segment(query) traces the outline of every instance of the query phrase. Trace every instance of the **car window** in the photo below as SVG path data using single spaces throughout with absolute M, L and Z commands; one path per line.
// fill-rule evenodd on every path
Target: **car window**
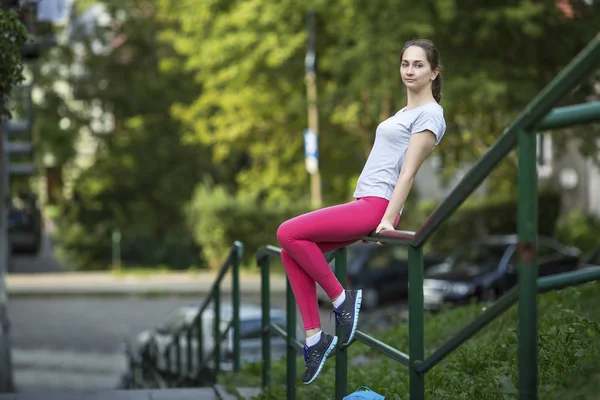
M 496 245 L 478 244 L 465 247 L 458 250 L 442 263 L 428 270 L 431 274 L 455 272 L 465 273 L 469 276 L 496 269 L 505 253 L 507 247 L 504 245 Z

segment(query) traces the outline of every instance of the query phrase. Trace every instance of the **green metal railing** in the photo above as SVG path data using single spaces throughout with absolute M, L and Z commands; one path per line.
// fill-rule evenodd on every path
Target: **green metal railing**
M 537 184 L 535 132 L 556 129 L 600 120 L 600 102 L 596 102 L 552 109 L 555 104 L 570 90 L 587 78 L 600 65 L 600 33 L 567 65 L 545 89 L 541 91 L 437 208 L 416 232 L 398 231 L 385 231 L 378 235 L 366 236 L 363 240 L 409 246 L 409 344 L 408 355 L 359 331 L 355 334 L 357 340 L 379 351 L 409 368 L 410 399 L 418 400 L 425 399 L 425 373 L 478 331 L 500 315 L 518 300 L 519 332 L 518 364 L 519 374 L 519 399 L 536 399 L 538 382 L 537 363 L 537 292 L 555 289 L 600 279 L 600 268 L 578 271 L 537 279 Z M 424 303 L 423 288 L 424 274 L 423 247 L 431 236 L 483 181 L 502 159 L 516 147 L 518 148 L 518 244 L 517 249 L 518 285 L 500 298 L 477 319 L 426 358 L 424 348 Z M 271 383 L 270 333 L 274 332 L 287 339 L 287 400 L 296 399 L 296 350 L 303 346 L 294 337 L 296 329 L 296 304 L 288 281 L 287 288 L 287 328 L 286 332 L 270 322 L 269 274 L 271 258 L 280 258 L 281 249 L 268 245 L 257 253 L 257 262 L 262 271 L 263 355 L 262 386 L 267 389 Z M 347 394 L 347 353 L 337 348 L 335 360 L 335 399 L 339 400 Z M 335 251 L 336 275 L 344 287 L 346 280 L 346 249 Z
M 134 352 L 131 348 L 127 349 L 129 358 L 131 381 L 129 386 L 133 388 L 147 385 L 147 381 L 153 381 L 155 386 L 175 387 L 180 386 L 202 386 L 209 380 L 215 382 L 220 371 L 221 353 L 221 344 L 231 329 L 233 329 L 233 371 L 237 373 L 240 369 L 240 285 L 239 272 L 240 264 L 243 254 L 243 246 L 241 242 L 236 241 L 232 247 L 212 286 L 211 290 L 191 321 L 174 332 L 167 332 L 171 340 L 164 348 L 159 350 L 155 339 L 160 332 L 154 333 L 152 338 L 147 343 L 145 347 Z M 221 330 L 221 283 L 230 269 L 232 273 L 231 285 L 232 317 L 225 329 Z M 213 320 L 213 347 L 209 354 L 205 354 L 203 331 L 203 315 L 212 303 L 214 313 Z M 185 345 L 185 353 L 181 348 Z M 163 383 L 156 384 L 157 380 Z M 184 356 L 186 362 L 184 367 Z

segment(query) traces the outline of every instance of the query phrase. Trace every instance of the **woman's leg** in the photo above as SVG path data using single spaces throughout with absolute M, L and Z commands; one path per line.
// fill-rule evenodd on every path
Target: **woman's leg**
M 288 278 L 302 317 L 305 330 L 308 337 L 317 332 L 320 328 L 320 322 L 316 283 L 294 259 L 289 254 L 285 249 L 282 249 L 281 256 L 282 262 L 286 271 Z M 357 241 L 353 239 L 343 242 L 330 242 L 317 244 L 321 252 L 324 253 L 353 244 Z M 340 289 L 334 297 L 328 294 L 331 300 L 335 300 L 341 293 L 343 289 L 336 277 L 336 280 Z
M 332 300 L 343 293 L 343 288 L 326 261 L 323 253 L 353 243 L 374 230 L 380 222 L 389 202 L 386 199 L 375 197 L 366 197 L 344 204 L 314 211 L 291 219 L 283 223 L 279 228 L 277 234 L 278 240 L 282 247 L 282 259 L 304 323 L 305 330 L 320 329 L 320 323 L 315 282 L 321 286 Z
M 328 356 L 334 351 L 338 338 L 321 331 L 316 289 L 316 283 L 322 286 L 334 304 L 334 311 L 336 315 L 336 325 L 342 328 L 342 345 L 349 345 L 356 329 L 362 291 L 345 291 L 329 267 L 323 253 L 352 244 L 375 229 L 381 220 L 389 202 L 381 198 L 370 197 L 360 199 L 349 203 L 319 210 L 297 217 L 283 223 L 278 230 L 277 235 L 282 248 L 282 259 L 303 320 L 307 336 L 304 351 L 306 370 L 302 380 L 306 384 L 313 382 L 319 374 Z

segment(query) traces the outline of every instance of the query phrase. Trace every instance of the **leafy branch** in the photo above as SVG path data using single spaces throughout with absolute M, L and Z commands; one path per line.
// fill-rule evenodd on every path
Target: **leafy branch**
M 28 33 L 24 25 L 22 24 L 14 10 L 6 11 L 0 9 L 0 117 L 11 115 L 6 106 L 6 97 L 10 94 L 12 87 L 19 83 L 24 79 L 22 73 L 23 67 L 21 57 L 21 49 L 28 37 Z

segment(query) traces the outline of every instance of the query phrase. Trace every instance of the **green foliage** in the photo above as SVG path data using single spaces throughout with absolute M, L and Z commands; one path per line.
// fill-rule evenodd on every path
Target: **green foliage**
M 40 68 L 43 94 L 40 109 L 43 116 L 40 129 L 48 129 L 48 138 L 42 139 L 44 149 L 62 169 L 69 188 L 60 202 L 56 240 L 67 260 L 77 268 L 107 268 L 110 258 L 110 234 L 117 226 L 122 232 L 124 261 L 137 265 L 156 265 L 169 264 L 176 269 L 201 264 L 200 250 L 186 226 L 183 206 L 189 199 L 196 185 L 205 175 L 229 181 L 227 168 L 217 170 L 210 164 L 210 149 L 201 145 L 184 141 L 184 127 L 167 112 L 174 102 L 185 103 L 199 91 L 191 76 L 176 65 L 164 71 L 161 66 L 164 60 L 178 60 L 170 45 L 159 42 L 156 37 L 165 24 L 155 20 L 153 8 L 147 8 L 147 2 L 135 0 L 124 2 L 107 0 L 102 3 L 115 22 L 110 29 L 100 26 L 91 34 L 84 34 L 75 28 L 74 41 L 56 50 L 54 56 L 59 58 Z M 89 160 L 78 159 L 75 144 L 82 139 L 94 151 Z M 70 90 L 55 91 L 56 79 L 66 82 Z M 110 46 L 101 51 L 97 51 L 98 43 Z M 70 70 L 60 66 L 60 62 L 72 65 Z
M 5 104 L 6 97 L 10 94 L 12 88 L 23 80 L 22 72 L 23 68 L 21 58 L 21 48 L 29 36 L 25 27 L 20 21 L 17 14 L 14 10 L 4 11 L 0 6 L 0 117 L 10 116 L 10 113 Z
M 597 5 L 573 4 L 576 18 L 566 18 L 554 0 L 503 3 L 474 0 L 460 2 L 443 0 L 429 2 L 339 1 L 333 3 L 316 0 L 306 2 L 249 0 L 220 0 L 199 2 L 192 0 L 161 0 L 159 16 L 178 25 L 161 35 L 187 59 L 186 66 L 203 89 L 191 105 L 174 107 L 175 115 L 191 128 L 190 138 L 215 146 L 214 161 L 218 164 L 233 154 L 246 153 L 250 162 L 235 176 L 241 190 L 263 197 L 272 204 L 304 195 L 308 190 L 307 174 L 303 170 L 302 130 L 307 126 L 304 75 L 304 63 L 306 40 L 305 12 L 312 8 L 316 14 L 321 165 L 326 203 L 346 200 L 370 149 L 377 124 L 403 106 L 406 100 L 399 76 L 399 52 L 404 42 L 415 37 L 425 37 L 434 41 L 440 50 L 446 78 L 442 103 L 448 123 L 448 132 L 438 151 L 444 160 L 446 173 L 450 174 L 463 163 L 477 159 L 485 152 L 522 108 L 557 74 L 597 32 Z M 491 190 L 505 192 L 515 187 L 516 154 L 512 154 L 492 175 Z M 567 102 L 583 101 L 592 90 L 587 82 L 569 95 Z M 545 50 L 552 43 L 552 55 Z
M 308 204 L 298 203 L 284 207 L 270 207 L 260 204 L 253 196 L 239 194 L 235 195 L 228 192 L 225 188 L 206 183 L 198 187 L 187 209 L 188 223 L 194 230 L 196 240 L 203 249 L 204 256 L 212 267 L 220 267 L 223 262 L 223 257 L 230 249 L 234 241 L 239 240 L 244 244 L 244 262 L 251 265 L 255 264 L 255 254 L 262 247 L 268 244 L 277 245 L 276 231 L 279 225 L 286 220 L 310 210 Z
M 398 53 L 404 42 L 417 36 L 431 38 L 440 48 L 446 79 L 443 99 L 448 125 L 447 136 L 438 150 L 448 175 L 463 164 L 481 156 L 514 117 L 597 32 L 597 10 L 581 2 L 573 5 L 577 18 L 565 18 L 552 0 L 511 3 L 437 0 L 430 2 L 337 1 L 311 0 L 307 2 L 250 0 L 161 0 L 157 2 L 101 0 L 115 23 L 98 28 L 90 36 L 74 29 L 74 42 L 54 49 L 36 73 L 42 94 L 37 110 L 40 147 L 63 170 L 74 195 L 65 197 L 58 238 L 74 258 L 106 253 L 105 237 L 117 225 L 128 239 L 152 237 L 156 244 L 183 233 L 182 243 L 189 243 L 191 230 L 212 265 L 218 261 L 234 239 L 245 241 L 247 256 L 264 243 L 275 243 L 275 229 L 282 220 L 305 211 L 310 184 L 304 165 L 302 133 L 307 121 L 304 69 L 306 38 L 305 14 L 310 8 L 316 12 L 320 162 L 325 205 L 348 200 L 371 147 L 377 125 L 405 104 L 406 98 L 398 73 Z M 495 170 L 490 182 L 491 193 L 514 194 L 516 162 L 514 153 Z M 99 141 L 90 167 L 80 167 L 75 144 L 91 137 Z M 566 102 L 581 101 L 592 92 L 587 82 L 572 91 Z M 114 129 L 106 138 L 101 124 L 105 115 L 114 115 Z M 196 185 L 208 177 L 214 182 L 216 193 Z M 411 214 L 403 218 L 402 229 L 422 221 Z M 496 216 L 489 222 L 494 230 L 506 226 Z M 189 211 L 190 221 L 183 209 L 197 190 Z M 80 239 L 88 248 L 73 242 L 84 232 L 88 237 Z M 93 51 L 99 43 L 107 46 L 104 52 Z M 70 90 L 55 89 L 62 80 Z M 552 55 L 543 50 L 552 42 Z M 438 248 L 453 247 L 444 241 Z M 461 238 L 452 231 L 446 237 Z
M 539 372 L 539 398 L 548 399 L 576 398 L 584 400 L 597 398 L 598 382 L 592 377 L 600 363 L 600 312 L 598 307 L 600 284 L 596 282 L 545 294 L 539 296 L 538 350 Z M 517 398 L 518 382 L 518 358 L 517 306 L 515 305 L 448 356 L 426 374 L 426 397 L 442 400 L 503 400 Z M 350 392 L 363 384 L 391 399 L 408 399 L 408 375 L 407 368 L 358 342 L 349 349 L 349 363 L 363 359 L 362 364 L 348 368 L 348 388 Z M 446 311 L 438 315 L 426 315 L 425 322 L 426 357 L 483 312 L 485 305 L 474 304 L 469 306 Z M 297 398 L 314 400 L 334 398 L 334 358 L 326 364 L 318 379 L 309 386 L 298 384 Z M 259 364 L 248 364 L 239 375 L 223 375 L 220 380 L 230 387 L 245 385 L 260 386 L 261 369 Z M 374 337 L 404 352 L 408 347 L 408 327 L 405 322 Z M 285 359 L 273 364 L 271 376 L 274 386 L 271 393 L 263 393 L 258 399 L 279 399 L 284 392 L 285 374 Z M 303 372 L 304 365 L 298 360 L 298 373 Z
M 503 196 L 501 197 L 491 197 L 480 200 L 473 198 L 464 203 L 448 220 L 443 223 L 426 244 L 427 249 L 435 252 L 446 253 L 467 242 L 475 239 L 480 236 L 488 234 L 517 234 L 518 203 L 516 198 Z M 552 191 L 545 190 L 540 192 L 538 198 L 538 231 L 540 235 L 554 237 L 558 218 L 561 210 L 560 194 Z M 419 203 L 417 214 L 422 217 L 415 229 L 430 215 L 437 206 L 439 202 L 423 201 Z
M 600 231 L 600 219 L 591 215 L 587 215 L 578 209 L 574 209 L 566 216 L 558 221 L 556 235 L 557 239 L 566 244 L 580 248 L 585 253 L 598 249 L 600 246 L 600 240 L 598 234 Z

